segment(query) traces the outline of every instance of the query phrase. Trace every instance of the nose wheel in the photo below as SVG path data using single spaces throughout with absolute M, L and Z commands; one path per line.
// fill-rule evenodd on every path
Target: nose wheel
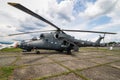
M 36 51 L 36 54 L 40 54 L 40 51 Z

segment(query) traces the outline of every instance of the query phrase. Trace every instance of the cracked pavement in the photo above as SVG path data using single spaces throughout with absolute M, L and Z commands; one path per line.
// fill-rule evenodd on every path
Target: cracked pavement
M 73 54 L 72 55 L 68 55 L 63 53 L 62 54 L 55 51 L 41 51 L 41 54 L 29 53 L 16 53 L 18 52 L 10 53 L 1 53 L 0 51 L 0 67 L 9 66 L 17 66 L 12 73 L 12 75 L 7 79 L 10 80 L 44 80 L 42 79 L 49 80 L 120 80 L 120 52 L 108 51 L 101 51 L 103 50 L 95 51 L 88 51 L 82 50 L 78 52 L 73 52 Z

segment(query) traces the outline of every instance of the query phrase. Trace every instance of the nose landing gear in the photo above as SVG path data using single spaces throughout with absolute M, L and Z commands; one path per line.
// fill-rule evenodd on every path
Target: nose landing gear
M 36 51 L 36 54 L 40 54 L 40 51 Z

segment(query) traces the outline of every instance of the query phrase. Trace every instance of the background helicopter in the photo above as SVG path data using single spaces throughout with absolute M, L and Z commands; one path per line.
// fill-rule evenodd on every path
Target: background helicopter
M 33 12 L 25 7 L 18 3 L 14 3 L 8 2 L 8 4 L 21 10 L 41 20 L 47 23 L 55 28 L 57 29 L 55 30 L 53 30 L 39 31 L 30 32 L 20 33 L 7 35 L 10 36 L 19 35 L 33 33 L 37 32 L 41 32 L 52 31 L 51 33 L 44 33 L 39 36 L 40 39 L 34 38 L 33 38 L 29 41 L 24 41 L 24 40 L 19 43 L 16 44 L 15 47 L 19 47 L 20 48 L 24 50 L 22 51 L 30 51 L 34 49 L 37 49 L 35 50 L 39 49 L 54 50 L 61 51 L 59 52 L 67 51 L 68 55 L 69 54 L 71 53 L 71 49 L 72 50 L 78 51 L 79 47 L 94 46 L 92 47 L 100 46 L 100 42 L 105 36 L 105 34 L 115 34 L 117 33 L 107 32 L 94 31 L 80 30 L 71 30 L 61 29 L 54 24 L 49 21 L 45 19 L 39 15 Z M 100 33 L 104 34 L 104 36 L 100 36 L 96 42 L 87 41 L 75 39 L 75 38 L 65 33 L 64 31 L 75 32 L 85 32 L 96 33 Z M 36 51 L 36 53 L 41 53 L 38 51 Z

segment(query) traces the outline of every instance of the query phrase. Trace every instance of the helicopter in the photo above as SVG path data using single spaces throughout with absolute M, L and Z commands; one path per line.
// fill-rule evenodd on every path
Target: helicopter
M 101 46 L 100 41 L 101 43 L 102 38 L 103 40 L 105 36 L 105 34 L 115 34 L 117 33 L 109 32 L 94 31 L 80 30 L 72 30 L 62 29 L 57 26 L 51 22 L 39 15 L 35 13 L 29 9 L 18 3 L 8 2 L 8 4 L 18 9 L 22 10 L 22 11 L 27 13 L 32 16 L 38 18 L 40 20 L 41 20 L 46 23 L 54 27 L 55 28 L 57 29 L 55 30 L 50 30 L 42 31 L 26 32 L 22 33 L 10 34 L 7 36 L 12 36 L 26 34 L 34 33 L 38 32 L 42 32 L 53 31 L 50 33 L 44 33 L 40 34 L 39 39 L 35 38 L 35 37 L 28 41 L 26 41 L 24 40 L 19 43 L 18 43 L 14 46 L 22 49 L 23 49 L 24 52 L 29 52 L 33 50 L 36 50 L 37 55 L 38 54 L 41 52 L 37 50 L 40 49 L 51 50 L 55 50 L 61 52 L 65 51 L 69 54 L 71 54 L 71 50 L 78 51 L 79 49 L 79 47 L 85 47 L 90 46 L 94 47 Z M 95 33 L 99 33 L 104 34 L 104 36 L 100 36 L 95 42 L 88 41 L 75 39 L 73 36 L 69 35 L 66 33 L 67 31 L 70 32 L 84 32 Z

